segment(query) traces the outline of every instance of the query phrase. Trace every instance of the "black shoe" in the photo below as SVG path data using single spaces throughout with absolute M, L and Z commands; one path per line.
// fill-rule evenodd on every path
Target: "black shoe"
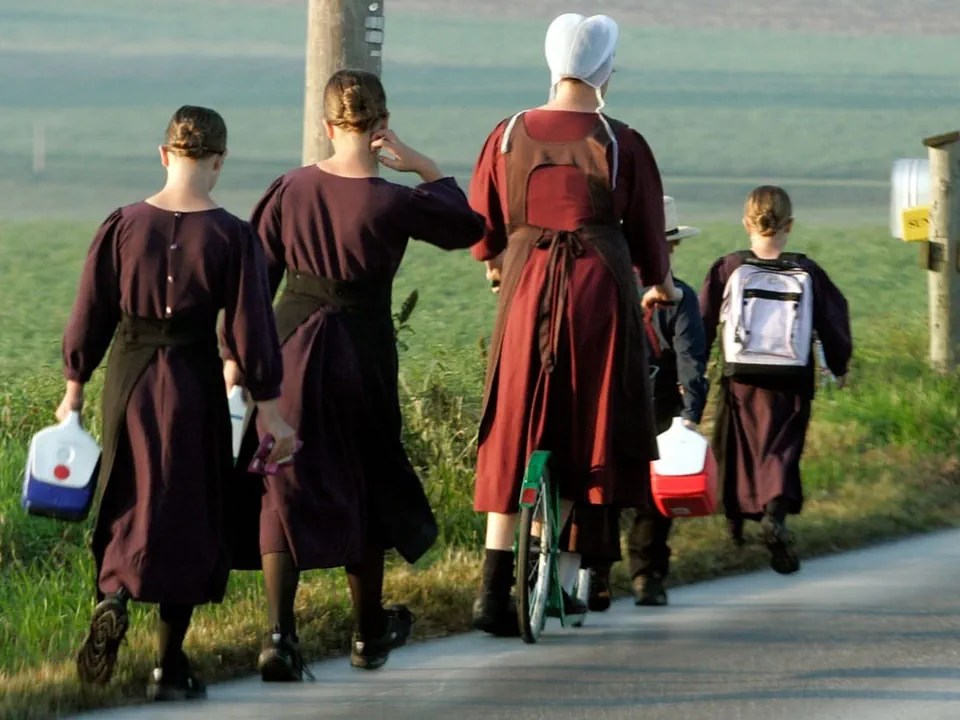
M 634 578 L 632 583 L 635 601 L 635 606 L 664 606 L 668 604 L 668 600 L 662 579 L 655 576 L 650 577 L 639 575 Z
M 521 637 L 517 607 L 515 599 L 510 596 L 505 604 L 497 602 L 490 593 L 485 593 L 476 599 L 473 608 L 472 627 L 498 637 Z
M 590 569 L 590 590 L 588 602 L 589 611 L 594 612 L 604 612 L 610 608 L 612 597 L 610 585 L 610 568 Z
M 127 610 L 127 593 L 122 589 L 115 595 L 111 595 L 97 605 L 92 615 L 89 633 L 77 656 L 77 670 L 81 681 L 88 683 L 105 684 L 110 681 L 116 662 L 119 647 L 128 629 L 129 621 Z
M 154 669 L 147 687 L 147 698 L 152 701 L 162 702 L 169 701 L 180 701 L 206 698 L 206 686 L 193 672 L 186 656 L 181 653 L 182 663 L 178 668 L 166 671 L 159 666 Z
M 301 682 L 305 674 L 312 681 L 314 677 L 306 665 L 300 652 L 298 639 L 295 634 L 281 634 L 279 627 L 275 627 L 272 631 L 266 634 L 261 652 L 258 658 L 258 669 L 264 682 Z
M 794 536 L 786 527 L 783 522 L 770 515 L 765 515 L 761 521 L 761 525 L 764 541 L 771 553 L 770 567 L 779 574 L 791 574 L 797 572 L 800 568 L 800 559 L 793 547 L 794 543 Z
M 385 610 L 386 620 L 386 628 L 383 635 L 378 638 L 364 638 L 359 633 L 354 633 L 352 642 L 351 665 L 356 668 L 371 670 L 378 669 L 386 663 L 390 651 L 405 644 L 411 632 L 415 617 L 406 606 L 396 605 Z
M 578 615 L 585 615 L 589 610 L 588 604 L 576 597 L 571 595 L 564 589 L 562 593 L 564 613 L 565 616 Z

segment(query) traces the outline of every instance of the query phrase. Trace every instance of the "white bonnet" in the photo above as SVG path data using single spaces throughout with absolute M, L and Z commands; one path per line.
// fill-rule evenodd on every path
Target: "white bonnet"
M 606 15 L 595 15 L 588 17 L 574 13 L 567 13 L 556 18 L 548 28 L 545 41 L 545 54 L 551 74 L 551 93 L 562 79 L 571 78 L 580 80 L 598 90 L 610 77 L 613 71 L 614 57 L 619 31 L 616 22 Z

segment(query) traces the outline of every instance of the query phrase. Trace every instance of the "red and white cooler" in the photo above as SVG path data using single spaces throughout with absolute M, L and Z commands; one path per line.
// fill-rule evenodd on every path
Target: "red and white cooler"
M 717 475 L 716 462 L 708 441 L 703 435 L 686 427 L 681 417 L 676 417 L 668 430 L 657 437 L 660 459 L 651 463 L 651 484 L 654 501 L 660 512 L 667 517 L 676 518 L 706 516 L 714 513 L 717 502 Z

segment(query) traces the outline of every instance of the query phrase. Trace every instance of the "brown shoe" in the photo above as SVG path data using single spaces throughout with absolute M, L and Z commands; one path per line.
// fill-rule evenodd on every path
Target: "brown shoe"
M 86 683 L 107 684 L 111 679 L 117 659 L 118 649 L 124 638 L 129 625 L 127 606 L 128 594 L 122 589 L 117 594 L 109 596 L 97 605 L 92 616 L 88 635 L 78 654 L 77 661 L 77 669 L 80 680 Z
M 800 568 L 800 559 L 794 548 L 794 536 L 783 523 L 770 515 L 765 515 L 761 521 L 761 525 L 764 541 L 771 554 L 771 568 L 779 574 L 791 574 L 797 572 Z
M 664 606 L 668 604 L 668 600 L 662 579 L 654 576 L 649 577 L 643 576 L 638 576 L 634 578 L 632 583 L 636 606 Z

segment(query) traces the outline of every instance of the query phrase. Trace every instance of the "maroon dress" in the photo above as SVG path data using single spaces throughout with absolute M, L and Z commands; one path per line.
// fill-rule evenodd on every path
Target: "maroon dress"
M 291 551 L 299 569 L 335 567 L 358 561 L 372 533 L 384 547 L 395 547 L 411 562 L 429 547 L 436 535 L 436 526 L 422 487 L 401 443 L 401 419 L 397 384 L 398 362 L 390 305 L 391 284 L 411 237 L 446 249 L 467 248 L 479 239 L 483 224 L 451 177 L 410 188 L 378 178 L 349 178 L 332 175 L 313 165 L 294 170 L 274 182 L 253 211 L 253 223 L 259 230 L 268 263 L 271 289 L 276 290 L 286 274 L 286 287 L 277 308 L 285 373 L 280 403 L 283 416 L 293 425 L 304 444 L 292 467 L 258 484 L 259 548 L 253 548 L 247 535 L 238 536 L 237 568 L 257 568 L 260 554 Z
M 112 593 L 124 587 L 136 601 L 194 604 L 222 600 L 229 567 L 224 531 L 223 499 L 231 469 L 229 418 L 216 339 L 216 317 L 224 309 L 227 341 L 246 374 L 249 389 L 257 401 L 277 397 L 283 369 L 260 244 L 249 224 L 221 209 L 176 213 L 141 202 L 113 212 L 99 229 L 85 263 L 77 297 L 63 340 L 66 379 L 87 383 L 116 335 L 105 378 L 102 495 L 93 541 L 100 593 Z
M 762 517 L 765 506 L 776 498 L 782 498 L 784 511 L 795 514 L 801 512 L 803 501 L 800 466 L 815 388 L 815 370 L 811 351 L 811 361 L 802 376 L 777 376 L 741 378 L 723 377 L 715 424 L 714 445 L 727 518 L 756 518 Z M 798 261 L 811 276 L 814 302 L 814 330 L 822 343 L 827 366 L 835 376 L 845 375 L 852 352 L 852 340 L 847 301 L 821 267 L 808 257 Z M 700 307 L 709 349 L 717 336 L 724 290 L 731 273 L 745 261 L 738 252 L 718 259 L 708 272 L 700 294 Z
M 641 336 L 626 337 L 624 326 L 641 322 L 631 266 L 637 268 L 645 285 L 661 284 L 670 268 L 665 240 L 661 181 L 653 155 L 641 135 L 611 119 L 608 133 L 598 113 L 534 110 L 521 115 L 510 127 L 509 142 L 535 148 L 523 157 L 557 157 L 548 164 L 511 170 L 502 140 L 509 121 L 500 124 L 489 137 L 478 159 L 470 190 L 471 205 L 487 219 L 484 239 L 472 249 L 477 260 L 491 260 L 507 250 L 504 275 L 516 275 L 515 287 L 501 293 L 499 317 L 488 370 L 487 396 L 480 433 L 474 509 L 483 512 L 515 513 L 523 471 L 532 451 L 545 446 L 562 459 L 561 491 L 570 499 L 586 504 L 633 506 L 646 504 L 650 461 L 655 451 L 652 414 L 644 369 L 635 369 L 631 378 L 621 358 L 629 343 L 635 355 L 644 355 Z M 556 364 L 542 352 L 544 294 L 563 305 L 550 333 L 556 350 Z M 643 396 L 631 422 L 625 423 L 617 415 L 624 382 Z M 564 280 L 553 282 L 558 264 L 554 247 L 554 237 L 572 244 Z M 528 241 L 516 231 L 521 227 L 547 230 L 528 253 L 518 255 L 507 249 Z M 608 237 L 607 250 L 578 240 L 594 226 Z M 635 308 L 624 309 L 624 293 L 631 294 Z

